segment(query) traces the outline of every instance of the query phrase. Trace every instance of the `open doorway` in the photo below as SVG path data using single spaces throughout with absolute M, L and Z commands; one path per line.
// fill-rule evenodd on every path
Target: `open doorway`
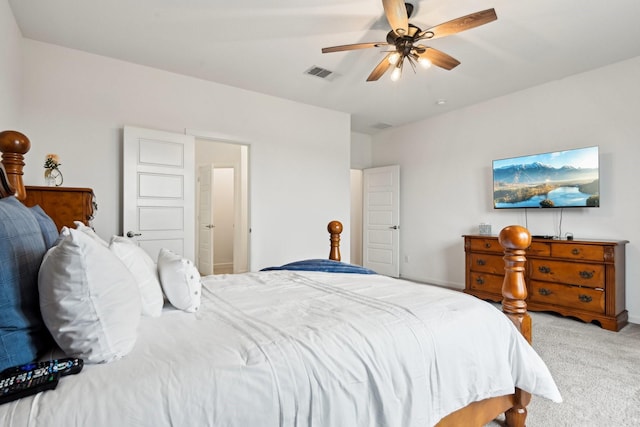
M 214 252 L 213 267 L 214 269 L 213 274 L 229 274 L 234 272 L 234 241 L 235 213 L 236 209 L 234 196 L 235 192 L 235 169 L 230 167 L 221 168 L 213 167 L 213 189 L 212 193 L 213 205 L 213 217 L 215 221 L 215 230 L 213 241 Z
M 249 246 L 248 189 L 248 146 L 202 138 L 195 138 L 195 152 L 197 176 L 196 189 L 196 258 L 201 275 L 248 272 L 249 260 L 248 256 Z
M 363 265 L 362 254 L 363 253 L 362 246 L 363 241 L 362 234 L 363 199 L 363 170 L 351 169 L 350 173 L 351 195 L 351 212 L 350 219 L 351 223 L 350 244 L 351 251 L 350 254 L 350 263 L 357 265 Z

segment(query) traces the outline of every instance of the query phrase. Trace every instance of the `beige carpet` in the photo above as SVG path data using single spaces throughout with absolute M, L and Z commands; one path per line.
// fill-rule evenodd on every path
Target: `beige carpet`
M 528 408 L 527 427 L 611 427 L 640 426 L 640 325 L 630 324 L 617 333 L 604 330 L 594 324 L 590 324 L 548 313 L 531 313 L 533 321 L 533 346 L 545 361 L 554 377 L 564 400 L 560 405 L 542 398 L 534 397 Z M 493 427 L 503 426 L 503 420 L 499 419 L 487 425 Z

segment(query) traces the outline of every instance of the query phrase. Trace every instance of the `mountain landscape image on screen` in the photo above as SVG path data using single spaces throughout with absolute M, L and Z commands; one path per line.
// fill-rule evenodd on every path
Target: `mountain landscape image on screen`
M 493 170 L 493 177 L 494 189 L 493 195 L 495 208 L 520 208 L 599 207 L 599 184 L 598 147 L 590 147 L 586 149 L 572 150 L 494 161 Z M 589 160 L 585 158 L 596 156 Z

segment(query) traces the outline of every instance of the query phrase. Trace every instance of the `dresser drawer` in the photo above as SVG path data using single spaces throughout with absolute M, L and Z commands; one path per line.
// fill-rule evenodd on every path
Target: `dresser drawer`
M 557 282 L 565 284 L 574 285 L 585 286 L 593 288 L 604 288 L 605 280 L 605 266 L 601 264 L 577 263 L 558 261 L 531 259 L 530 264 L 530 268 L 529 277 L 534 280 L 541 280 L 551 282 Z
M 477 272 L 471 272 L 470 277 L 470 281 L 469 286 L 474 290 L 497 294 L 500 295 L 502 294 L 502 288 L 504 277 L 496 275 Z
M 551 255 L 556 258 L 562 258 L 582 260 L 590 260 L 602 262 L 604 261 L 604 247 L 597 245 L 566 244 L 563 243 L 551 243 Z
M 471 263 L 470 267 L 471 271 L 489 273 L 493 274 L 504 275 L 504 261 L 502 255 L 481 254 L 475 253 L 470 255 Z
M 551 247 L 549 243 L 533 241 L 526 252 L 526 256 L 534 255 L 537 256 L 543 256 L 548 257 L 551 253 Z
M 470 240 L 470 247 L 471 251 L 476 251 L 493 252 L 503 254 L 504 250 L 501 246 L 496 238 L 475 238 Z
M 547 282 L 529 281 L 530 288 L 529 301 L 547 305 L 557 305 L 599 313 L 605 313 L 605 297 L 604 290 L 573 286 L 561 285 Z

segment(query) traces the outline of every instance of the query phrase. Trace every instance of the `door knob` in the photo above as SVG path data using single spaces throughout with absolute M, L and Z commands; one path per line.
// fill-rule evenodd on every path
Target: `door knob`
M 215 228 L 215 225 L 211 224 L 205 225 L 205 227 L 209 229 Z
M 390 227 L 389 228 L 389 229 L 393 229 L 395 230 L 399 229 L 399 226 L 395 225 Z
M 136 236 L 141 236 L 141 233 L 135 233 L 131 231 L 128 231 L 126 234 L 127 237 L 132 238 Z

